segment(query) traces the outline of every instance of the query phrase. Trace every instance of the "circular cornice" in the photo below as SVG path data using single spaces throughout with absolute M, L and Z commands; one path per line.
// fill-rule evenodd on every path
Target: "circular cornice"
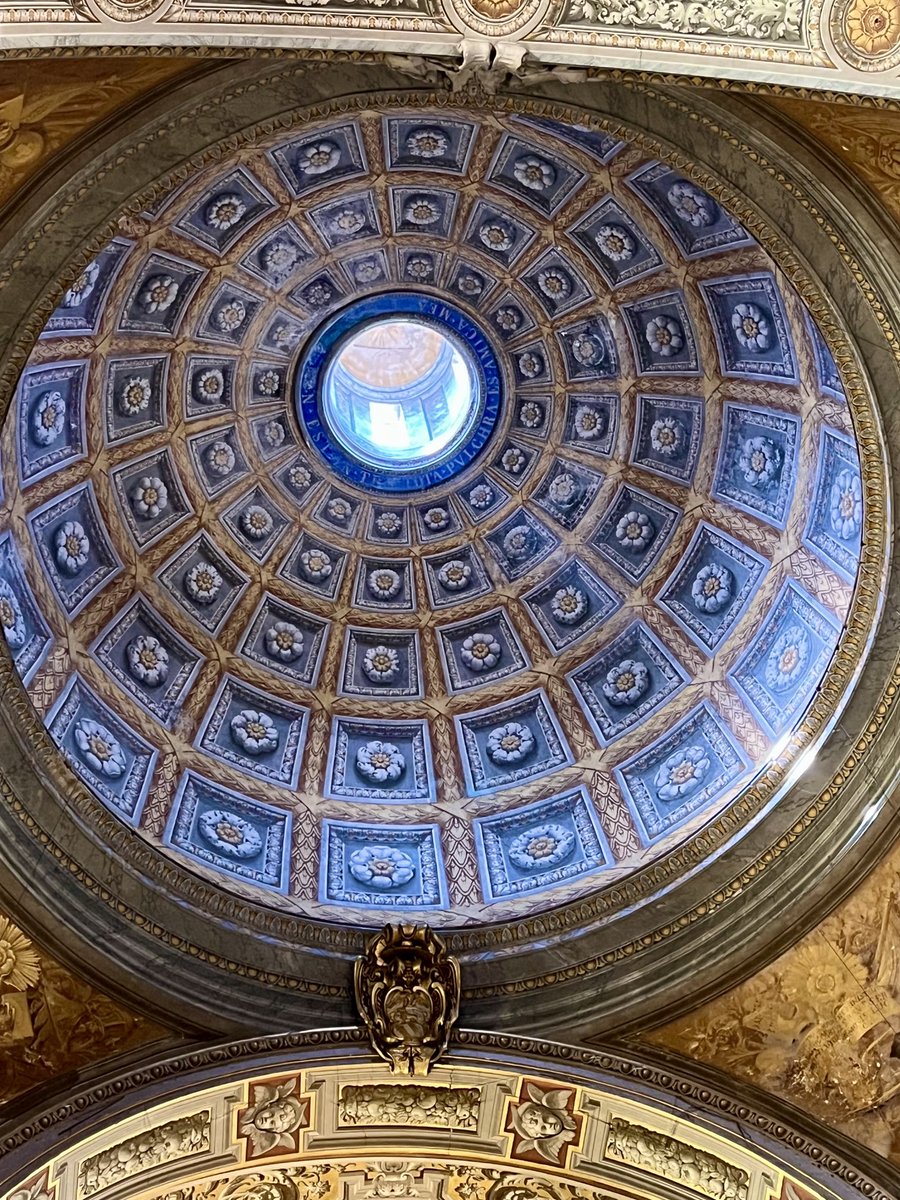
M 727 959 L 747 961 L 730 940 L 731 927 L 747 952 L 747 915 L 760 899 L 760 911 L 754 914 L 754 950 L 758 951 L 778 925 L 764 933 L 766 904 L 781 910 L 786 896 L 797 886 L 819 839 L 831 844 L 827 851 L 820 843 L 817 854 L 833 853 L 836 843 L 851 840 L 853 823 L 871 806 L 865 793 L 870 783 L 856 757 L 845 752 L 860 734 L 852 732 L 855 722 L 862 736 L 871 740 L 870 763 L 878 751 L 877 724 L 866 734 L 870 715 L 859 691 L 820 755 L 775 810 L 758 823 L 750 840 L 754 854 L 749 858 L 745 841 L 740 861 L 752 864 L 736 870 L 725 854 L 713 863 L 701 889 L 697 881 L 672 891 L 665 902 L 668 914 L 637 909 L 611 938 L 603 932 L 604 908 L 585 904 L 554 913 L 525 928 L 452 935 L 452 947 L 463 956 L 469 983 L 470 1004 L 496 1015 L 503 1011 L 503 995 L 520 990 L 536 992 L 531 1018 L 551 1026 L 554 1019 L 568 1019 L 567 1002 L 561 1005 L 559 997 L 575 993 L 569 984 L 583 974 L 609 973 L 609 984 L 597 990 L 597 1001 L 586 1021 L 611 1019 L 616 1005 L 631 995 L 635 1015 L 674 999 L 690 978 L 697 985 L 697 962 L 703 962 L 702 977 L 714 987 Z M 359 937 L 349 932 L 337 934 L 263 916 L 248 906 L 229 915 L 248 920 L 248 928 L 264 929 L 271 940 L 265 948 L 250 937 L 259 957 L 254 961 L 240 928 L 225 942 L 195 913 L 188 916 L 160 890 L 144 891 L 147 884 L 135 875 L 115 895 L 104 877 L 103 861 L 89 850 L 90 839 L 73 827 L 72 836 L 50 837 L 49 830 L 59 822 L 59 810 L 49 794 L 31 786 L 27 805 L 19 795 L 10 794 L 5 821 L 8 828 L 5 891 L 17 890 L 13 881 L 41 868 L 50 858 L 34 851 L 41 840 L 79 885 L 82 932 L 98 938 L 122 919 L 148 927 L 149 939 L 136 941 L 128 948 L 132 966 L 154 943 L 168 946 L 169 984 L 157 990 L 149 981 L 144 985 L 161 1013 L 167 1009 L 166 995 L 196 998 L 191 1010 L 200 1024 L 205 1018 L 224 1028 L 239 1026 L 231 1004 L 226 1012 L 197 980 L 213 981 L 223 967 L 241 981 L 264 980 L 272 990 L 250 983 L 241 989 L 249 1004 L 248 1013 L 279 1012 L 278 1022 L 301 1024 L 307 1005 L 285 1006 L 284 997 L 317 994 L 336 1001 L 331 1011 L 341 1012 L 346 1002 L 346 958 L 358 948 Z M 853 311 L 850 284 L 832 249 L 827 230 L 813 219 L 802 223 L 806 242 L 796 239 L 799 259 L 790 254 L 777 236 L 760 228 L 755 212 L 773 200 L 765 169 L 750 171 L 743 189 L 752 196 L 752 207 L 700 170 L 694 162 L 692 169 L 698 181 L 725 201 L 783 264 L 837 352 L 851 400 L 863 401 L 865 386 L 851 375 L 855 359 L 846 347 L 845 320 L 860 347 L 881 337 L 868 314 Z M 604 89 L 602 96 L 593 90 L 579 99 L 612 116 L 612 122 L 629 121 L 629 129 L 650 126 L 648 148 L 662 152 L 668 112 L 662 99 Z M 297 948 L 290 979 L 275 966 L 284 956 L 274 952 L 279 940 L 297 945 L 308 937 L 337 956 L 324 975 Z M 46 316 L 56 277 L 64 284 L 72 278 L 72 266 L 64 266 L 61 245 L 53 263 L 33 272 L 46 296 L 36 311 Z M 267 85 L 302 79 L 305 72 L 293 69 L 235 88 L 245 110 L 257 107 Z M 741 156 L 728 149 L 726 140 L 706 129 L 701 148 L 721 174 L 729 174 Z M 866 498 L 875 538 L 884 527 L 886 498 L 878 492 L 877 471 L 868 466 Z M 567 936 L 562 965 L 558 945 L 551 955 L 521 951 L 520 939 L 541 934 L 555 936 L 575 930 L 580 936 Z M 832 274 L 831 301 L 845 309 L 841 320 L 823 303 L 803 260 L 816 261 L 819 274 Z M 877 602 L 878 572 L 871 560 L 883 561 L 878 544 L 869 541 L 869 581 L 862 586 L 871 611 Z M 16 789 L 32 775 L 26 756 L 8 747 L 7 769 Z M 639 988 L 620 964 L 665 961 L 666 984 L 653 969 L 645 971 Z M 893 653 L 871 654 L 866 674 L 880 678 L 876 690 L 882 691 L 884 670 L 890 670 Z M 884 393 L 891 367 L 875 357 L 868 365 L 877 391 Z M 72 904 L 65 890 L 47 889 L 47 908 L 61 913 Z M 119 194 L 107 190 L 108 210 L 112 214 L 135 188 L 122 177 Z M 863 626 L 845 642 L 848 670 L 852 675 L 859 649 L 851 640 L 866 637 Z M 26 723 L 34 720 L 10 686 L 10 708 Z M 202 139 L 207 108 L 200 104 L 191 134 Z M 103 241 L 86 229 L 79 236 L 87 243 L 82 260 Z M 109 843 L 128 855 L 122 831 L 112 830 Z M 449 96 L 418 97 L 420 103 L 455 103 Z M 49 228 L 41 249 L 49 258 L 55 241 Z M 86 959 L 92 966 L 106 959 L 94 946 Z M 561 111 L 541 101 L 531 101 L 532 111 Z M 666 138 L 665 155 L 687 169 Z M 890 703 L 882 701 L 876 723 L 890 716 Z M 884 811 L 873 813 L 870 832 L 879 830 Z M 26 336 L 18 354 L 6 360 L 15 366 L 29 345 Z M 22 249 L 22 239 L 9 246 L 6 261 Z M 387 79 L 372 72 L 371 87 L 385 86 Z M 135 209 L 148 203 L 149 189 L 141 184 L 142 195 Z M 166 145 L 163 130 L 149 135 L 152 142 Z M 117 174 L 101 167 L 105 187 Z M 184 971 L 183 947 L 188 953 L 193 968 Z M 291 100 L 287 94 L 275 107 L 285 111 Z M 841 822 L 835 821 L 836 798 L 840 794 Z M 126 991 L 128 970 L 116 974 Z M 42 922 L 37 904 L 31 911 L 32 921 Z M 705 957 L 714 935 L 716 947 L 708 962 Z M 126 150 L 118 163 L 120 173 L 130 156 Z M 767 886 L 776 873 L 781 876 L 777 889 Z M 491 964 L 481 961 L 485 950 L 493 950 Z M 273 126 L 286 127 L 285 118 L 275 116 Z M 861 434 L 878 440 L 875 426 Z M 321 71 L 312 86 L 326 87 Z M 60 212 L 73 211 L 63 195 Z M 743 816 L 752 814 L 752 798 L 748 798 Z M 770 218 L 777 215 L 778 201 L 771 202 Z M 715 935 L 708 917 L 717 912 Z M 77 186 L 91 186 L 76 175 Z M 83 852 L 91 867 L 77 860 Z M 503 957 L 504 946 L 516 958 Z M 866 836 L 855 843 L 865 849 Z M 830 698 L 822 696 L 823 712 Z

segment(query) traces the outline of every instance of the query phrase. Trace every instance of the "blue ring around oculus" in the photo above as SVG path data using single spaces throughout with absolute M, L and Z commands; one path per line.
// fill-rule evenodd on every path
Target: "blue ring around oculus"
M 445 482 L 466 468 L 485 447 L 497 423 L 503 396 L 503 378 L 493 349 L 486 335 L 469 317 L 453 305 L 428 295 L 412 292 L 392 292 L 360 299 L 329 318 L 310 339 L 295 379 L 295 409 L 309 443 L 332 468 L 355 486 L 400 493 L 423 490 Z M 435 328 L 458 353 L 469 369 L 471 405 L 458 434 L 437 455 L 412 461 L 407 457 L 376 465 L 353 452 L 350 440 L 328 415 L 334 405 L 325 394 L 342 349 L 362 331 L 376 323 L 406 320 Z

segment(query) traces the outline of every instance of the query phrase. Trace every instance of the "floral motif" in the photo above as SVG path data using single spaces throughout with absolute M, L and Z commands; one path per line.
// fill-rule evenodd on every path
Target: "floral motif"
M 421 281 L 431 278 L 433 274 L 433 263 L 428 259 L 421 256 L 412 256 L 407 259 L 405 269 L 406 273 L 410 278 Z
M 400 673 L 400 658 L 398 653 L 394 648 L 383 645 L 377 645 L 366 650 L 363 658 L 362 669 L 364 673 L 372 682 L 381 683 L 387 683 L 393 681 Z
M 234 469 L 236 462 L 235 451 L 229 443 L 223 440 L 217 440 L 208 447 L 204 456 L 207 469 L 211 474 L 221 477 L 225 477 Z
M 471 579 L 471 566 L 462 559 L 452 559 L 441 566 L 437 574 L 438 581 L 444 589 L 450 592 L 462 591 L 469 587 Z
M 267 368 L 259 373 L 256 378 L 256 390 L 261 395 L 269 397 L 273 397 L 278 395 L 281 387 L 281 376 L 279 372 L 271 368 Z
M 125 754 L 120 744 L 109 730 L 97 721 L 83 717 L 76 722 L 73 732 L 75 743 L 81 756 L 94 773 L 116 779 L 124 773 L 127 763 Z
M 627 549 L 639 552 L 647 548 L 653 540 L 655 531 L 653 523 L 645 513 L 635 510 L 630 510 L 621 517 L 616 525 L 615 536 L 619 543 Z
M 300 252 L 294 243 L 285 239 L 276 239 L 265 246 L 260 256 L 262 268 L 278 280 L 283 279 L 293 271 L 300 259 Z
M 526 351 L 518 356 L 517 364 L 520 374 L 527 379 L 537 378 L 543 372 L 545 365 L 543 357 L 539 354 L 533 351 Z
M 233 740 L 248 754 L 255 757 L 275 750 L 279 742 L 279 733 L 272 718 L 267 714 L 260 711 L 247 709 L 235 714 L 230 720 L 230 730 Z
M 428 530 L 432 532 L 436 532 L 448 527 L 450 523 L 449 511 L 446 508 L 435 506 L 426 510 L 423 516 L 423 522 Z
M 553 618 L 558 624 L 573 626 L 579 623 L 586 615 L 589 603 L 587 593 L 573 585 L 567 585 L 558 589 L 551 598 L 550 605 Z
M 281 420 L 276 417 L 266 422 L 263 428 L 262 433 L 263 438 L 268 445 L 274 449 L 279 447 L 284 443 L 286 436 L 286 432 Z
M 717 218 L 717 212 L 715 204 L 707 194 L 687 181 L 682 180 L 672 185 L 667 192 L 668 203 L 677 217 L 694 228 L 700 228 L 714 224 Z
M 462 294 L 473 297 L 481 295 L 484 290 L 485 283 L 482 276 L 474 272 L 467 272 L 460 275 L 457 280 L 457 288 Z
M 400 778 L 406 766 L 405 757 L 396 745 L 385 741 L 373 740 L 359 747 L 356 754 L 356 769 L 363 777 L 378 783 L 394 782 Z
M 404 852 L 390 847 L 378 846 L 367 846 L 352 851 L 349 857 L 348 864 L 350 873 L 357 882 L 381 890 L 387 890 L 404 885 L 412 880 L 415 874 L 415 866 L 411 857 Z
M 504 333 L 511 334 L 518 330 L 523 325 L 523 318 L 521 312 L 518 308 L 511 306 L 504 306 L 497 310 L 495 317 L 496 324 Z
M 274 519 L 267 509 L 258 504 L 250 504 L 240 515 L 240 526 L 246 536 L 256 541 L 260 541 L 266 538 L 272 531 L 274 527 Z
M 331 497 L 326 504 L 326 511 L 329 517 L 338 524 L 346 524 L 353 512 L 353 508 L 350 502 L 342 497 Z
M 471 507 L 477 510 L 482 511 L 489 508 L 494 501 L 495 495 L 493 488 L 488 483 L 478 483 L 470 491 L 468 495 L 468 501 Z
M 302 552 L 300 559 L 300 568 L 304 576 L 312 582 L 319 582 L 328 578 L 332 573 L 334 568 L 331 558 L 323 549 L 313 548 Z
M 341 156 L 338 146 L 332 141 L 324 140 L 304 147 L 298 156 L 297 163 L 299 170 L 308 175 L 318 175 L 327 173 L 339 164 Z
M 738 342 L 748 351 L 760 353 L 768 349 L 772 342 L 771 330 L 768 318 L 758 305 L 747 302 L 737 304 L 732 312 L 731 323 Z
M 225 232 L 237 225 L 246 213 L 247 207 L 239 195 L 233 194 L 223 194 L 213 199 L 206 209 L 205 216 L 206 223 L 211 227 L 221 232 Z
M 508 852 L 510 861 L 520 868 L 526 870 L 554 867 L 566 859 L 575 847 L 575 834 L 558 823 L 547 823 L 535 826 L 518 835 L 510 844 Z
M 75 575 L 86 565 L 90 551 L 90 541 L 82 525 L 75 520 L 63 524 L 57 531 L 54 537 L 57 564 L 66 574 Z
M 309 487 L 312 481 L 312 474 L 309 468 L 305 464 L 297 463 L 290 467 L 288 474 L 288 480 L 291 487 L 298 491 L 301 491 Z
M 625 262 L 631 260 L 636 252 L 636 242 L 630 232 L 622 225 L 613 223 L 608 223 L 601 226 L 594 235 L 594 240 L 600 251 L 604 256 L 614 262 Z
M 516 475 L 522 473 L 526 466 L 528 461 L 526 454 L 518 447 L 514 446 L 510 446 L 503 453 L 501 457 L 501 464 L 504 470 L 511 474 Z
M 730 602 L 733 593 L 734 577 L 729 569 L 719 564 L 712 563 L 704 566 L 700 569 L 692 584 L 691 593 L 694 604 L 700 611 L 710 614 L 718 613 Z
M 131 494 L 131 498 L 134 509 L 138 516 L 144 519 L 156 519 L 168 506 L 168 493 L 166 485 L 158 476 L 144 476 L 139 479 Z
M 488 755 L 496 765 L 510 765 L 520 762 L 531 753 L 535 745 L 534 735 L 527 726 L 517 722 L 508 722 L 490 731 L 487 744 Z
M 604 431 L 605 422 L 600 411 L 588 405 L 579 405 L 575 413 L 573 424 L 575 434 L 581 440 L 590 441 L 600 437 Z
M 665 416 L 655 420 L 651 426 L 650 439 L 652 449 L 658 454 L 666 458 L 674 458 L 680 453 L 684 445 L 686 437 L 686 432 L 683 424 L 673 416 Z
M 567 273 L 557 268 L 547 268 L 538 272 L 537 281 L 538 287 L 543 294 L 550 299 L 557 302 L 565 299 L 571 295 L 573 288 L 572 278 Z
M 223 583 L 223 578 L 217 569 L 207 561 L 201 561 L 192 566 L 185 576 L 184 581 L 184 586 L 188 596 L 198 604 L 207 605 L 213 603 L 221 590 Z
M 519 409 L 518 416 L 519 423 L 523 428 L 531 430 L 537 429 L 543 426 L 545 418 L 545 412 L 543 406 L 536 401 L 530 400 L 524 402 Z
M 754 436 L 744 440 L 739 456 L 738 465 L 745 481 L 751 486 L 759 488 L 765 487 L 776 479 L 782 462 L 782 452 L 771 439 L 764 436 Z
M 334 295 L 333 289 L 321 280 L 310 285 L 304 292 L 304 298 L 308 306 L 314 310 L 324 308 L 332 299 Z
M 402 518 L 398 513 L 389 511 L 384 511 L 379 513 L 375 520 L 375 528 L 382 536 L 391 537 L 396 536 L 402 531 Z
M 264 642 L 266 653 L 272 658 L 285 663 L 295 661 L 301 656 L 304 646 L 304 634 L 295 624 L 283 621 L 278 621 L 265 631 Z
M 159 275 L 148 279 L 138 300 L 148 313 L 165 312 L 174 304 L 179 292 L 179 285 L 170 275 Z
M 667 801 L 678 799 L 693 792 L 700 784 L 707 774 L 711 765 L 708 754 L 702 746 L 695 745 L 675 752 L 666 758 L 655 774 L 654 781 L 657 796 L 660 800 Z
M 118 406 L 121 413 L 127 417 L 137 416 L 148 408 L 152 395 L 152 386 L 149 378 L 142 376 L 131 376 L 125 381 L 118 395 Z
M 225 378 L 222 370 L 218 368 L 210 368 L 201 372 L 195 381 L 194 388 L 198 398 L 204 401 L 213 402 L 220 400 L 225 393 Z
M 373 282 L 381 276 L 381 268 L 379 264 L 376 260 L 372 259 L 357 264 L 354 270 L 354 277 L 356 281 L 361 284 L 365 284 Z
M 571 347 L 572 353 L 576 361 L 584 366 L 594 366 L 602 362 L 606 355 L 606 351 L 602 341 L 599 337 L 589 333 L 580 333 L 573 339 Z
M 57 439 L 62 432 L 65 424 L 66 412 L 66 405 L 63 395 L 58 391 L 51 391 L 43 394 L 40 398 L 35 408 L 32 420 L 32 432 L 35 442 L 42 446 L 49 446 Z
M 552 187 L 556 179 L 556 170 L 552 164 L 546 160 L 533 155 L 526 155 L 516 159 L 513 170 L 514 176 L 519 183 L 530 190 L 541 192 L 545 191 Z
M 126 648 L 126 661 L 129 671 L 135 679 L 149 687 L 155 687 L 167 680 L 169 669 L 169 652 L 154 635 L 141 634 L 129 642 Z
M 561 507 L 566 508 L 572 507 L 579 501 L 584 493 L 584 486 L 581 480 L 571 472 L 564 471 L 557 475 L 550 483 L 548 489 L 549 500 Z
M 65 292 L 61 302 L 63 308 L 75 308 L 85 303 L 93 291 L 99 277 L 99 266 L 96 261 L 91 261 Z
M 224 333 L 233 333 L 242 325 L 246 318 L 247 312 L 244 302 L 238 297 L 231 297 L 217 309 L 214 315 L 214 322 L 217 328 Z
M 503 550 L 511 562 L 520 562 L 526 560 L 535 549 L 535 540 L 534 533 L 528 525 L 520 524 L 512 528 L 503 537 Z
M 19 649 L 25 642 L 27 634 L 26 624 L 20 603 L 11 586 L 6 580 L 0 579 L 0 622 L 7 644 L 11 650 Z
M 648 669 L 643 663 L 632 659 L 624 659 L 609 670 L 602 688 L 604 696 L 614 706 L 632 707 L 647 691 L 650 682 Z
M 283 323 L 279 323 L 271 329 L 268 335 L 268 339 L 275 348 L 282 350 L 289 350 L 294 345 L 296 338 L 296 333 L 290 326 Z
M 38 983 L 41 970 L 40 959 L 32 944 L 22 931 L 6 917 L 0 915 L 0 985 L 16 991 L 24 991 Z M 42 1193 L 38 1192 L 36 1196 L 41 1197 Z
M 860 532 L 863 510 L 861 483 L 859 473 L 851 469 L 841 469 L 831 486 L 830 495 L 830 518 L 833 531 L 841 538 L 846 540 L 854 537 Z
M 460 648 L 460 656 L 464 664 L 470 669 L 476 672 L 482 672 L 493 668 L 501 658 L 502 652 L 501 645 L 494 635 L 488 631 L 480 631 L 470 635 L 464 639 Z
M 426 159 L 443 157 L 447 152 L 449 144 L 446 136 L 442 130 L 433 126 L 424 126 L 410 131 L 406 139 L 406 150 L 412 156 Z
M 427 197 L 423 196 L 418 196 L 410 199 L 403 208 L 403 217 L 407 222 L 419 226 L 433 225 L 440 220 L 441 212 L 439 205 Z
M 684 347 L 684 332 L 680 323 L 673 318 L 662 315 L 657 315 L 648 322 L 645 329 L 645 337 L 652 352 L 666 358 L 675 356 Z
M 200 815 L 197 827 L 202 837 L 216 849 L 232 857 L 241 859 L 255 857 L 262 848 L 262 837 L 249 821 L 228 810 L 210 809 Z
M 479 229 L 479 239 L 488 249 L 500 253 L 505 252 L 511 249 L 515 240 L 513 227 L 509 223 L 495 219 L 484 221 Z
M 369 572 L 366 583 L 367 589 L 372 596 L 378 600 L 385 601 L 395 598 L 400 592 L 402 587 L 402 576 L 396 571 L 389 568 L 380 567 Z
M 847 9 L 844 24 L 847 39 L 860 55 L 869 59 L 877 59 L 886 55 L 900 43 L 900 14 L 894 4 L 883 0 L 855 0 Z
M 807 664 L 810 648 L 808 634 L 799 626 L 793 626 L 780 634 L 773 645 L 767 657 L 765 667 L 765 682 L 774 692 L 788 691 L 801 677 Z
M 361 231 L 366 223 L 365 213 L 359 209 L 346 207 L 342 209 L 328 221 L 328 228 L 334 236 L 343 237 L 350 237 Z

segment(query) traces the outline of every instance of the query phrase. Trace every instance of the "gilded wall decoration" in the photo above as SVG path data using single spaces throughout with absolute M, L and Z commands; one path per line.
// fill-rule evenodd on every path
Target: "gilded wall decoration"
M 892 217 L 900 221 L 900 111 L 889 107 L 877 108 L 849 105 L 829 104 L 820 101 L 770 97 L 762 102 L 763 106 L 784 114 L 829 150 L 866 183 L 879 198 Z
M 116 60 L 83 58 L 77 61 L 56 61 L 51 71 L 41 62 L 0 62 L 0 201 L 4 200 L 47 163 L 52 155 L 110 115 L 161 84 L 198 69 L 195 62 L 173 58 L 129 58 Z
M 649 1040 L 710 1064 L 786 1098 L 892 1160 L 900 1161 L 900 978 L 900 884 L 900 856 L 895 852 L 860 887 L 854 895 L 810 934 L 768 968 L 725 995 L 648 1036 Z
M 40 1084 L 121 1051 L 166 1036 L 163 1030 L 129 1011 L 67 971 L 37 947 L 6 915 L 0 913 L 0 1104 Z

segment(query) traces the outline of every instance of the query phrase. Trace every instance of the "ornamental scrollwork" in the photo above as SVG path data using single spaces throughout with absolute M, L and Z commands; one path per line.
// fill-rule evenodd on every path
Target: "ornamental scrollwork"
M 448 955 L 443 941 L 424 925 L 387 925 L 369 944 L 366 955 L 356 961 L 354 984 L 356 1003 L 375 1052 L 389 1063 L 394 1074 L 425 1075 L 446 1049 L 452 1027 L 458 1015 L 460 988 L 459 962 Z

